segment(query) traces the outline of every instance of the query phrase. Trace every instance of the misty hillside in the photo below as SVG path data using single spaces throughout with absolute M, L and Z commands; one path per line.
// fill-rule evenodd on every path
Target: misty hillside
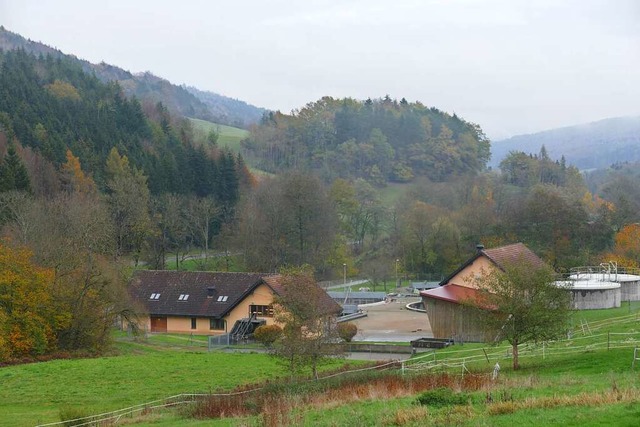
M 618 117 L 575 126 L 559 128 L 533 134 L 515 136 L 508 139 L 492 142 L 490 166 L 496 168 L 510 151 L 522 151 L 526 153 L 538 153 L 543 144 L 546 148 L 549 155 L 552 159 L 558 159 L 564 155 L 567 163 L 575 166 L 582 170 L 605 168 L 615 163 L 628 161 L 632 162 L 640 160 L 640 117 Z
M 104 63 L 94 64 L 65 53 L 41 43 L 28 40 L 18 34 L 9 31 L 0 26 L 0 49 L 8 51 L 20 48 L 36 55 L 50 55 L 55 58 L 66 57 L 78 62 L 85 72 L 95 74 L 97 78 L 103 82 L 117 81 L 127 96 L 135 96 L 143 102 L 153 103 L 162 102 L 172 113 L 187 117 L 191 117 L 219 123 L 242 127 L 246 127 L 258 121 L 265 110 L 241 101 L 213 93 L 195 90 L 174 84 L 149 72 L 139 73 L 134 74 L 116 66 Z

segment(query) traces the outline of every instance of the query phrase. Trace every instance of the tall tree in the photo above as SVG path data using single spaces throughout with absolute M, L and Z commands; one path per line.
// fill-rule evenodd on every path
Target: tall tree
M 318 366 L 329 356 L 340 354 L 340 348 L 334 345 L 339 337 L 333 316 L 337 313 L 332 311 L 333 305 L 327 303 L 326 295 L 316 282 L 311 269 L 307 266 L 302 268 L 283 270 L 279 279 L 281 291 L 274 300 L 274 320 L 283 326 L 282 334 L 274 346 L 275 354 L 283 358 L 286 362 L 292 375 L 301 368 L 307 366 L 311 367 L 314 378 L 318 379 Z
M 10 144 L 8 147 L 7 152 L 0 167 L 0 191 L 18 190 L 19 191 L 31 192 L 31 186 L 27 170 L 17 153 L 14 145 Z
M 121 156 L 114 146 L 108 156 L 105 169 L 107 176 L 108 201 L 111 213 L 116 230 L 117 254 L 132 253 L 136 262 L 138 261 L 144 240 L 150 231 L 149 202 L 150 198 L 146 176 L 137 168 L 130 166 L 127 156 Z
M 483 296 L 479 301 L 482 306 L 494 310 L 483 310 L 485 323 L 490 331 L 497 331 L 499 340 L 507 340 L 512 346 L 513 366 L 514 370 L 519 369 L 519 359 L 518 346 L 530 342 L 538 342 L 556 339 L 566 334 L 570 312 L 570 294 L 568 290 L 554 282 L 555 278 L 554 272 L 550 268 L 533 264 L 524 259 L 519 259 L 505 265 L 503 270 L 495 268 L 476 279 L 476 285 Z

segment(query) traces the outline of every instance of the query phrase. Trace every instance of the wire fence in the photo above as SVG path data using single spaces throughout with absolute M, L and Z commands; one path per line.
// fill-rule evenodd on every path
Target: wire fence
M 147 413 L 155 410 L 193 403 L 203 399 L 214 397 L 229 397 L 258 392 L 264 389 L 264 387 L 251 388 L 252 389 L 226 393 L 188 393 L 180 394 L 108 412 L 61 421 L 37 425 L 37 427 L 71 426 L 75 427 L 88 426 L 97 426 L 112 425 L 117 423 L 125 418 L 131 418 L 139 414 Z M 348 375 L 370 371 L 379 371 L 395 369 L 399 369 L 400 365 L 400 361 L 394 360 L 385 363 L 367 367 L 334 373 L 321 377 L 317 380 L 310 379 L 306 381 L 323 381 L 341 376 Z
M 535 344 L 526 344 L 519 347 L 519 358 L 540 358 L 544 360 L 548 358 L 592 351 L 618 349 L 633 349 L 633 367 L 640 347 L 640 332 L 597 332 L 604 328 L 638 321 L 638 314 L 631 314 L 614 318 L 591 322 L 586 329 L 583 324 L 574 328 L 566 339 Z M 430 352 L 404 361 L 394 360 L 378 365 L 335 373 L 321 377 L 317 381 L 327 380 L 341 376 L 376 370 L 396 370 L 403 374 L 408 374 L 441 370 L 460 370 L 461 376 L 470 372 L 469 367 L 479 362 L 485 362 L 490 365 L 512 358 L 512 346 L 503 346 L 459 349 L 450 349 Z M 72 426 L 99 426 L 116 424 L 123 419 L 150 412 L 155 410 L 189 404 L 211 397 L 227 397 L 261 391 L 264 386 L 243 391 L 224 393 L 184 393 L 100 414 L 38 425 L 37 427 Z

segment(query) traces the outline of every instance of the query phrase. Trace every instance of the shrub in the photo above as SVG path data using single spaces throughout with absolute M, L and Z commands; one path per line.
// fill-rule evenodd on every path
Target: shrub
M 254 338 L 266 347 L 270 347 L 280 336 L 282 333 L 282 328 L 276 325 L 262 325 L 257 328 L 254 332 Z
M 340 338 L 349 343 L 357 333 L 358 329 L 356 325 L 352 323 L 339 323 L 337 326 L 337 331 Z
M 60 419 L 65 427 L 70 427 L 83 424 L 83 423 L 91 421 L 85 418 L 89 416 L 84 408 L 66 407 L 60 409 L 59 414 Z
M 435 407 L 442 407 L 456 405 L 463 405 L 467 403 L 469 398 L 466 393 L 457 393 L 448 388 L 438 388 L 436 389 L 426 391 L 419 395 L 416 402 L 422 405 L 427 405 Z

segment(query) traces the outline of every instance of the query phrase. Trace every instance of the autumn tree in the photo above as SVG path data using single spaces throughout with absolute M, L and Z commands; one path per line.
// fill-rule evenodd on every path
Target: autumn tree
M 32 262 L 32 253 L 25 248 L 15 249 L 8 246 L 3 241 L 0 245 L 0 361 L 15 357 L 40 355 L 57 348 L 56 332 L 59 328 L 63 327 L 66 319 L 62 313 L 57 313 L 52 301 L 51 292 L 54 277 L 53 270 L 39 267 Z
M 619 264 L 630 267 L 637 267 L 640 263 L 640 224 L 635 223 L 624 226 L 615 236 L 615 245 L 613 249 L 613 253 L 608 256 L 616 260 Z
M 281 337 L 274 343 L 274 351 L 277 356 L 284 360 L 288 367 L 292 376 L 301 369 L 305 367 L 311 367 L 314 378 L 318 378 L 318 366 L 329 356 L 334 356 L 340 354 L 340 348 L 334 345 L 338 336 L 334 318 L 339 308 L 318 285 L 313 276 L 312 270 L 308 266 L 284 271 L 279 278 L 281 291 L 274 300 L 274 320 L 283 326 Z
M 97 188 L 95 183 L 92 178 L 85 173 L 82 168 L 78 157 L 74 156 L 69 148 L 66 152 L 66 162 L 62 164 L 60 172 L 62 186 L 64 190 L 70 193 L 77 192 L 87 194 L 93 194 L 97 193 Z
M 488 309 L 480 310 L 488 330 L 497 332 L 497 341 L 506 340 L 512 345 L 513 365 L 514 370 L 519 369 L 519 359 L 518 346 L 530 342 L 538 342 L 556 339 L 566 334 L 570 312 L 570 303 L 571 297 L 569 291 L 555 282 L 555 274 L 549 267 L 531 263 L 524 259 L 519 259 L 504 265 L 504 269 L 493 268 L 476 279 L 475 283 L 482 296 L 476 303 Z

